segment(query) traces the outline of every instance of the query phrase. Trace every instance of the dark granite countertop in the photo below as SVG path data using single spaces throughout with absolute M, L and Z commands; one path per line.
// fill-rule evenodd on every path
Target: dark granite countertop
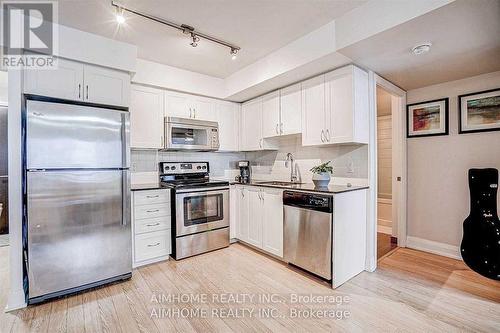
M 158 183 L 142 183 L 138 184 L 132 184 L 131 186 L 131 190 L 134 191 L 146 190 L 165 189 Z
M 333 194 L 346 192 L 364 189 L 368 189 L 370 186 L 359 186 L 351 185 L 353 186 L 341 185 L 329 185 L 328 187 L 320 188 L 317 187 L 312 183 L 292 184 L 288 185 L 262 184 L 263 181 L 255 180 L 246 184 L 242 184 L 234 181 L 230 182 L 230 185 L 237 185 L 256 186 L 263 187 L 278 188 L 288 190 L 292 190 L 312 192 L 323 193 L 328 193 Z

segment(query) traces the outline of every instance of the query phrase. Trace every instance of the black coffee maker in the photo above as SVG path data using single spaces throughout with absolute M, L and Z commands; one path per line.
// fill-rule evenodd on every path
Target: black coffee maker
M 248 161 L 240 161 L 239 160 L 238 165 L 240 171 L 240 175 L 236 176 L 236 180 L 237 182 L 245 184 L 250 182 L 250 162 Z

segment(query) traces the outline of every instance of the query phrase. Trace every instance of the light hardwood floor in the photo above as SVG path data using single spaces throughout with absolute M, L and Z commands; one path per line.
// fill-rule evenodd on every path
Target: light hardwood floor
M 408 249 L 398 249 L 381 260 L 375 273 L 363 272 L 336 290 L 332 290 L 327 285 L 289 268 L 281 263 L 241 245 L 233 244 L 229 248 L 176 262 L 172 260 L 134 270 L 131 281 L 117 284 L 10 313 L 0 313 L 0 332 L 166 332 L 171 331 L 194 332 L 260 332 L 309 331 L 313 332 L 334 331 L 363 332 L 387 331 L 410 332 L 461 332 L 465 331 L 500 332 L 500 283 L 482 277 L 471 271 L 460 261 Z M 297 319 L 292 316 L 297 309 L 309 314 L 319 309 L 348 311 L 349 317 L 344 319 Z M 0 307 L 5 307 L 8 287 L 8 248 L 0 248 Z M 293 294 L 345 296 L 344 304 L 316 304 L 311 302 L 293 303 Z M 207 295 L 207 302 L 193 303 L 171 302 L 164 298 L 162 303 L 155 302 L 163 295 Z M 253 300 L 238 304 L 225 303 L 221 297 L 213 299 L 214 295 L 230 296 L 226 293 L 255 295 Z M 257 297 L 268 294 L 278 294 L 279 302 L 267 303 Z M 207 312 L 206 318 L 185 318 L 182 313 L 189 310 L 202 316 Z M 155 316 L 161 310 L 178 309 L 179 315 L 163 313 L 164 318 Z M 223 311 L 234 315 L 241 314 L 243 318 L 219 318 Z M 264 318 L 265 309 L 274 318 Z M 256 308 L 252 316 L 244 310 Z

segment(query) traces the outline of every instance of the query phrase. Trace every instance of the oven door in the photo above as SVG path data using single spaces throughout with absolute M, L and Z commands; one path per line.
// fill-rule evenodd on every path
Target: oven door
M 230 226 L 229 225 L 229 188 L 197 191 L 190 190 L 184 193 L 176 192 L 176 236 L 181 236 Z
M 212 131 L 214 128 L 201 125 L 167 122 L 165 127 L 166 135 L 166 149 L 171 150 L 200 150 L 204 151 L 215 150 L 212 146 Z

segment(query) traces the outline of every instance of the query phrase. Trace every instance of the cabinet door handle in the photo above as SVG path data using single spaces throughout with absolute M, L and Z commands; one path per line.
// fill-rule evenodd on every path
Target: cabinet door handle
M 81 99 L 81 84 L 79 84 L 78 87 L 78 98 Z
M 331 139 L 329 129 L 327 129 L 326 132 L 327 137 L 327 141 L 330 142 L 330 137 Z
M 150 213 L 159 212 L 159 209 L 154 209 L 156 210 L 147 210 L 146 212 Z
M 192 110 L 193 109 L 189 108 L 190 113 L 189 117 L 192 118 Z
M 161 142 L 160 147 L 163 148 L 164 146 L 164 138 L 165 137 L 161 136 Z
M 151 247 L 155 247 L 161 244 L 158 242 L 154 244 L 149 244 L 146 246 Z
M 158 222 L 156 223 L 152 224 L 148 224 L 145 226 L 152 227 L 157 226 L 161 224 Z
M 86 85 L 86 98 L 88 101 L 89 97 L 89 87 L 90 86 Z
M 147 198 L 157 198 L 160 196 L 158 195 L 148 195 Z
M 283 134 L 283 123 L 280 123 L 280 134 Z
M 280 125 L 276 124 L 276 134 L 279 134 L 278 128 L 279 126 Z
M 324 137 L 324 130 L 322 130 L 321 133 L 321 141 L 324 142 L 325 142 Z
M 196 118 L 196 108 L 193 108 L 194 114 L 194 118 Z

